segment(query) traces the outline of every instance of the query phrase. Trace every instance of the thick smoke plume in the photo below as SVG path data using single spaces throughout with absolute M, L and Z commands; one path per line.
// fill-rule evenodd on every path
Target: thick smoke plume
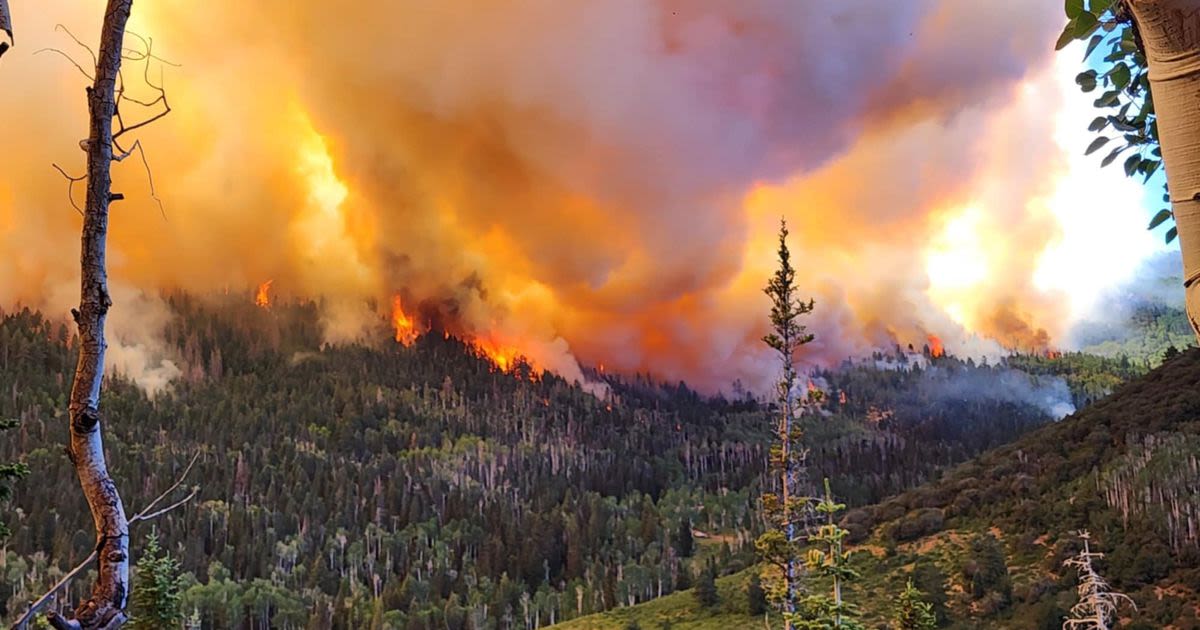
M 1030 404 L 1057 421 L 1076 411 L 1068 385 L 1060 376 L 1034 376 L 1018 370 L 999 368 L 984 372 L 943 369 L 935 366 L 927 369 L 922 376 L 921 387 L 925 396 L 931 399 L 971 401 L 992 401 Z
M 1046 346 L 1064 326 L 1059 296 L 1032 286 L 1039 256 L 1060 235 L 1049 201 L 1068 164 L 1053 132 L 1064 87 L 1050 60 L 1062 7 L 1040 0 L 991 3 L 932 1 L 523 0 L 510 2 L 368 0 L 337 5 L 311 0 L 163 0 L 138 4 L 131 29 L 155 39 L 156 51 L 181 66 L 162 68 L 174 112 L 142 137 L 168 216 L 161 218 L 139 166 L 120 165 L 114 189 L 125 194 L 112 217 L 112 275 L 127 288 L 243 292 L 269 279 L 277 295 L 321 296 L 330 339 L 353 339 L 383 319 L 397 294 L 427 321 L 521 350 L 542 366 L 580 376 L 579 362 L 684 379 L 715 389 L 737 378 L 760 384 L 771 370 L 759 341 L 766 324 L 762 286 L 774 263 L 774 234 L 783 215 L 791 222 L 802 290 L 818 299 L 809 361 L 832 361 L 897 342 L 918 344 L 936 332 L 952 351 Z M 77 140 L 85 135 L 83 80 L 59 55 L 31 53 L 50 45 L 87 59 L 54 25 L 62 22 L 87 41 L 97 32 L 101 10 L 84 0 L 15 3 L 24 41 L 0 65 L 0 120 L 7 121 L 0 169 L 0 301 L 59 307 L 75 285 L 78 221 L 51 161 L 83 168 Z M 117 302 L 113 318 L 132 316 L 133 304 Z

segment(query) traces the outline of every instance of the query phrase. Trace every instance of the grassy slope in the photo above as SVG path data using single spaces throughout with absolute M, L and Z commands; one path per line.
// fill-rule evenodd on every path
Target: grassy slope
M 1119 551 L 1108 559 L 1116 566 L 1119 552 L 1136 548 L 1135 555 L 1146 553 L 1146 541 L 1158 542 L 1163 536 L 1144 521 L 1123 528 L 1096 491 L 1096 475 L 1112 468 L 1145 435 L 1200 436 L 1200 351 L 1193 350 L 1119 389 L 1110 397 L 1061 422 L 1038 429 L 1013 444 L 997 448 L 948 472 L 943 478 L 853 515 L 869 532 L 856 561 L 864 579 L 848 595 L 865 610 L 868 628 L 882 622 L 914 561 L 932 557 L 950 577 L 951 610 L 967 618 L 972 605 L 955 573 L 970 535 L 989 530 L 1004 541 L 1015 594 L 1013 604 L 1006 612 L 985 619 L 971 618 L 952 628 L 1032 628 L 1037 609 L 1053 602 L 1064 608 L 1073 603 L 1069 584 L 1059 579 L 1060 563 L 1074 531 L 1087 527 Z M 633 620 L 644 630 L 658 630 L 668 620 L 672 629 L 722 629 L 763 627 L 763 620 L 746 615 L 744 592 L 748 571 L 717 580 L 722 602 L 712 610 L 701 610 L 690 590 L 642 604 L 578 619 L 556 627 L 567 629 L 623 629 Z M 1173 557 L 1171 569 L 1151 579 L 1118 578 L 1115 585 L 1139 600 L 1139 620 L 1151 627 L 1191 628 L 1198 611 L 1188 610 L 1200 600 L 1196 588 L 1200 575 L 1196 555 L 1186 558 Z M 895 545 L 888 534 L 896 522 L 916 509 L 940 509 L 947 520 L 941 530 Z M 1164 606 L 1162 594 L 1179 601 Z
M 657 630 L 668 622 L 673 630 L 729 630 L 762 627 L 763 620 L 746 614 L 744 591 L 749 572 L 742 572 L 716 580 L 721 603 L 711 609 L 700 608 L 691 590 L 671 594 L 636 606 L 617 609 L 576 619 L 553 627 L 562 630 L 624 630 L 631 621 L 636 621 L 642 630 Z

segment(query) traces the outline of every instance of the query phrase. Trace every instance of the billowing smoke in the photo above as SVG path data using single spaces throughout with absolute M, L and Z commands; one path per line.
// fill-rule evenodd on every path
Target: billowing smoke
M 1063 331 L 1062 296 L 1033 286 L 1040 255 L 1060 236 L 1053 193 L 1070 166 L 1054 132 L 1064 86 L 1051 61 L 1062 8 L 1042 0 L 990 3 L 923 1 L 522 0 L 510 2 L 368 0 L 336 6 L 314 0 L 161 1 L 136 5 L 131 29 L 155 39 L 155 51 L 181 66 L 162 68 L 174 112 L 143 135 L 167 219 L 148 196 L 145 172 L 129 160 L 118 168 L 112 224 L 112 276 L 127 287 L 242 292 L 270 278 L 279 295 L 321 296 L 330 339 L 352 339 L 372 329 L 396 294 L 426 318 L 525 352 L 542 366 L 580 375 L 578 362 L 645 371 L 715 389 L 736 379 L 761 384 L 772 369 L 759 340 L 767 322 L 762 285 L 772 269 L 779 217 L 789 218 L 800 282 L 817 300 L 811 362 L 832 361 L 895 343 L 920 343 L 936 332 L 951 351 L 1044 347 Z M 86 41 L 94 41 L 101 10 L 84 0 L 15 3 L 23 42 L 0 65 L 0 112 L 6 126 L 0 173 L 0 301 L 45 304 L 76 282 L 78 218 L 66 200 L 66 184 L 48 164 L 81 169 L 78 139 L 85 134 L 83 78 L 57 54 L 31 54 L 46 45 L 86 58 L 53 24 L 63 22 Z M 118 301 L 114 322 L 135 308 Z
M 925 369 L 920 384 L 924 397 L 937 400 L 979 401 L 1022 403 L 1032 405 L 1056 420 L 1076 412 L 1069 386 L 1061 377 L 1032 375 L 1018 370 L 999 368 L 984 371 L 974 370 L 950 370 L 935 366 Z

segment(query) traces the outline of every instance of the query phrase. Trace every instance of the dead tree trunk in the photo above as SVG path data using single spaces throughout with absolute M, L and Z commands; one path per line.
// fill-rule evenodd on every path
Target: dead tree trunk
M 70 437 L 69 451 L 92 515 L 97 536 L 97 578 L 90 598 L 77 608 L 74 621 L 52 614 L 47 617 L 55 628 L 90 630 L 119 628 L 126 620 L 125 609 L 129 592 L 129 555 L 128 522 L 116 485 L 108 473 L 103 446 L 99 406 L 106 346 L 104 331 L 106 314 L 111 304 L 106 275 L 106 245 L 109 205 L 117 196 L 112 194 L 110 168 L 114 158 L 112 123 L 116 107 L 115 91 L 121 64 L 125 27 L 131 11 L 132 0 L 108 0 L 101 36 L 93 85 L 87 89 L 90 123 L 87 143 L 87 192 L 81 243 L 81 301 L 78 310 L 72 310 L 82 343 L 69 403 Z

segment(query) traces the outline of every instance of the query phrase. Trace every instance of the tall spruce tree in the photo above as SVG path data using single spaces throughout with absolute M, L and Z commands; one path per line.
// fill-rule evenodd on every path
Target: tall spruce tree
M 701 572 L 696 586 L 694 590 L 694 594 L 697 601 L 701 606 L 708 608 L 716 605 L 719 601 L 719 594 L 715 583 L 716 575 L 716 565 L 710 560 Z
M 811 513 L 811 499 L 804 495 L 807 488 L 805 461 L 807 451 L 802 444 L 802 432 L 796 421 L 797 401 L 795 393 L 798 377 L 794 358 L 799 349 L 814 338 L 800 322 L 800 317 L 812 312 L 815 303 L 810 299 L 806 302 L 797 297 L 796 274 L 787 244 L 788 229 L 785 220 L 781 220 L 778 255 L 779 266 L 764 290 L 771 299 L 770 321 L 773 331 L 762 339 L 776 354 L 781 371 L 776 390 L 779 414 L 775 428 L 775 440 L 770 453 L 771 474 L 775 481 L 776 492 L 765 492 L 762 497 L 763 510 L 768 529 L 755 543 L 762 561 L 778 570 L 779 578 L 771 583 L 768 591 L 783 613 L 785 629 L 792 629 L 797 606 L 800 561 L 803 551 L 800 533 L 806 514 Z
M 156 533 L 152 532 L 147 538 L 146 546 L 135 568 L 131 601 L 131 618 L 128 627 L 134 630 L 158 630 L 182 627 L 183 615 L 180 607 L 181 587 L 180 567 L 176 559 L 160 547 Z

